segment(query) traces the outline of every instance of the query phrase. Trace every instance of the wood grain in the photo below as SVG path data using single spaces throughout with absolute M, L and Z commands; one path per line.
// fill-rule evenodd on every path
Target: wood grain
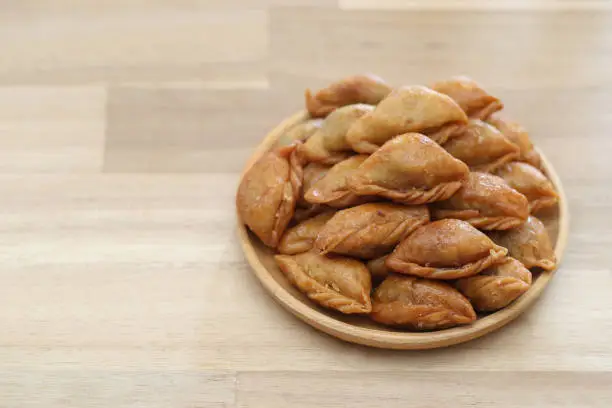
M 611 129 L 612 77 L 612 12 L 605 1 L 533 1 L 512 9 L 479 0 L 460 2 L 412 2 L 416 7 L 387 7 L 392 1 L 369 1 L 366 9 L 357 9 L 357 1 L 222 0 L 133 0 L 118 2 L 62 0 L 0 1 L 0 263 L 0 407 L 7 408 L 171 406 L 175 407 L 398 406 L 534 406 L 610 406 L 612 288 L 612 198 Z M 260 287 L 241 254 L 235 232 L 234 195 L 240 171 L 260 139 L 283 118 L 302 108 L 302 92 L 347 74 L 368 71 L 379 73 L 393 83 L 425 83 L 459 73 L 472 75 L 506 102 L 508 114 L 525 125 L 556 168 L 565 186 L 572 218 L 564 262 L 550 285 L 530 311 L 500 331 L 463 345 L 429 352 L 396 352 L 353 346 L 322 335 L 279 308 Z

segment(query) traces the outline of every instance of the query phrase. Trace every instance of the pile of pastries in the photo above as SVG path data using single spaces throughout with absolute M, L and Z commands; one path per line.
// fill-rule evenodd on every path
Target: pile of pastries
M 358 75 L 342 79 L 315 93 L 306 90 L 305 97 L 309 119 L 288 129 L 270 150 L 245 173 L 237 192 L 237 207 L 242 222 L 267 246 L 275 250 L 275 261 L 291 283 L 318 305 L 347 314 L 363 314 L 382 324 L 410 330 L 438 330 L 476 321 L 478 312 L 491 312 L 506 307 L 529 289 L 533 273 L 557 268 L 551 240 L 537 214 L 557 206 L 558 196 L 525 129 L 499 115 L 503 103 L 470 78 L 458 77 L 425 86 L 393 87 L 373 75 Z

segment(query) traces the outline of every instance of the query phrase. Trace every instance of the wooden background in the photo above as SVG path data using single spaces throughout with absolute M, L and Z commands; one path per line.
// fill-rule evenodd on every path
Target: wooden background
M 612 1 L 512 0 L 493 1 L 313 0 L 0 0 L 0 408 L 135 407 L 261 407 L 612 407 Z M 425 83 L 459 73 L 473 76 L 506 102 L 508 114 L 522 122 L 556 167 L 566 187 L 572 218 L 568 250 L 560 271 L 539 302 L 516 322 L 482 339 L 447 349 L 425 352 L 389 352 L 345 344 L 317 332 L 276 306 L 252 275 L 237 245 L 233 203 L 238 174 L 255 144 L 280 120 L 301 108 L 304 87 L 318 87 L 346 74 L 374 71 L 394 84 Z

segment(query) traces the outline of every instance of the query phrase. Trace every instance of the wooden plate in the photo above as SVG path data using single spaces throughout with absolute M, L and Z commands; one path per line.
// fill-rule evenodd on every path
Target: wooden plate
M 494 313 L 481 316 L 473 324 L 439 331 L 419 333 L 401 331 L 379 325 L 364 316 L 347 316 L 319 307 L 291 285 L 276 265 L 272 257 L 273 252 L 262 244 L 243 224 L 239 222 L 238 233 L 244 253 L 255 274 L 269 293 L 285 308 L 303 321 L 324 332 L 343 340 L 374 347 L 394 349 L 428 349 L 453 345 L 474 339 L 496 330 L 516 318 L 524 311 L 539 297 L 554 275 L 554 271 L 535 274 L 533 285 L 524 295 L 507 307 Z M 555 253 L 560 262 L 567 239 L 569 220 L 566 197 L 559 179 L 554 169 L 541 151 L 545 169 L 560 195 L 559 206 L 544 216 L 538 215 L 547 227 L 555 246 Z M 265 153 L 288 128 L 307 119 L 307 112 L 300 112 L 285 120 L 267 135 L 248 162 L 243 174 Z

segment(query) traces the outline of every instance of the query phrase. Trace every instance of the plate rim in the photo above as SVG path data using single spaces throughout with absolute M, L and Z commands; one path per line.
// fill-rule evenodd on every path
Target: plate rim
M 238 234 L 243 252 L 250 267 L 267 292 L 284 308 L 306 323 L 323 332 L 345 341 L 373 347 L 391 349 L 431 349 L 463 343 L 480 337 L 500 328 L 515 319 L 534 303 L 555 274 L 561 262 L 567 243 L 569 227 L 569 211 L 566 196 L 558 174 L 544 153 L 535 147 L 541 156 L 547 174 L 554 185 L 559 195 L 558 233 L 554 248 L 557 259 L 557 268 L 552 271 L 543 271 L 528 291 L 517 300 L 505 308 L 481 318 L 469 325 L 429 332 L 405 332 L 389 330 L 363 327 L 350 324 L 326 315 L 315 307 L 306 305 L 284 288 L 274 279 L 260 260 L 251 242 L 251 237 L 246 227 L 240 220 L 238 213 Z M 286 119 L 269 132 L 247 161 L 240 177 L 239 183 L 246 172 L 276 141 L 287 129 L 309 118 L 307 111 L 301 111 Z

